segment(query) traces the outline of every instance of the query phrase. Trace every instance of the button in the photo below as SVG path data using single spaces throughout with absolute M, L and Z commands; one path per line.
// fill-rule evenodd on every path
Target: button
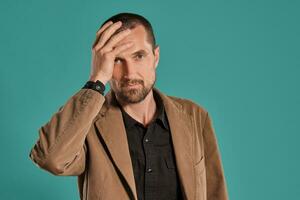
M 152 170 L 153 169 L 149 168 L 148 167 L 147 172 L 152 172 Z
M 146 137 L 145 142 L 149 142 L 149 138 L 148 140 Z

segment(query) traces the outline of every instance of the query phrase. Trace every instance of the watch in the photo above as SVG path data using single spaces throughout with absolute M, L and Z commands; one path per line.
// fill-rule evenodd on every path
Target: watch
M 105 87 L 105 86 L 101 81 L 97 80 L 96 82 L 91 81 L 87 81 L 85 85 L 81 88 L 84 89 L 92 89 L 99 92 L 100 94 L 104 95 Z

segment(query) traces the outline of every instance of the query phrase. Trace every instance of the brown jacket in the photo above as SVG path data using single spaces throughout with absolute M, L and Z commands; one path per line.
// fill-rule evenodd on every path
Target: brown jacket
M 78 188 L 81 200 L 116 200 L 137 199 L 136 189 L 126 134 L 120 109 L 116 105 L 115 95 L 111 90 L 104 96 L 96 91 L 89 89 L 81 89 L 70 98 L 52 117 L 46 124 L 39 129 L 39 138 L 30 152 L 30 159 L 40 167 L 57 176 L 78 176 Z M 170 125 L 172 139 L 182 191 L 186 200 L 227 200 L 228 196 L 224 174 L 217 142 L 212 123 L 207 111 L 203 108 L 189 100 L 170 96 L 164 94 L 156 88 L 152 90 L 158 93 L 162 98 Z

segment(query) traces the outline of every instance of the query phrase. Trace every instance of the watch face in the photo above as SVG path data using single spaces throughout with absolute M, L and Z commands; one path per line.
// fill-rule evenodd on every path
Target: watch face
M 104 95 L 105 87 L 105 86 L 101 81 L 97 80 L 96 82 L 91 81 L 87 81 L 83 88 L 86 88 L 94 90 L 99 92 L 103 95 Z
M 105 86 L 104 85 L 101 81 L 97 80 L 96 83 L 96 85 L 100 87 L 100 89 L 105 90 Z
M 95 88 L 98 90 L 101 90 L 101 87 L 98 85 L 97 84 Z

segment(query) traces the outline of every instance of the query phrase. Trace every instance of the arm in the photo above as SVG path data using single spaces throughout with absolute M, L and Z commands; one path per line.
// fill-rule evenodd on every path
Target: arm
M 85 139 L 89 129 L 94 119 L 101 108 L 105 100 L 104 96 L 97 91 L 90 89 L 83 88 L 69 99 L 65 105 L 57 112 L 52 116 L 51 120 L 39 129 L 39 138 L 29 155 L 33 162 L 37 164 L 40 167 L 56 175 L 79 175 L 85 170 L 85 159 L 87 149 L 85 143 Z M 130 28 L 117 33 L 116 31 L 120 28 L 122 23 L 109 21 L 110 22 L 105 23 L 96 34 L 96 39 L 92 49 L 92 64 L 91 68 L 90 81 L 95 82 L 98 80 L 105 85 L 112 77 L 116 55 L 132 47 L 133 43 L 129 42 L 123 44 L 117 45 L 119 41 L 125 38 L 131 31 Z
M 229 196 L 228 198 L 227 188 L 224 175 L 223 166 L 222 166 L 220 154 L 214 129 L 209 115 L 207 112 L 206 116 L 205 123 L 203 130 L 204 146 L 204 151 L 206 171 L 207 193 L 207 199 L 210 200 L 228 200 Z
M 31 160 L 41 168 L 50 172 L 55 175 L 63 175 L 68 176 L 81 174 L 85 168 L 85 161 L 86 151 L 85 138 L 94 118 L 100 110 L 105 100 L 104 96 L 92 89 L 81 89 L 67 101 L 64 106 L 60 107 L 59 111 L 55 113 L 47 123 L 39 129 L 39 137 L 35 145 L 31 150 L 29 155 Z

